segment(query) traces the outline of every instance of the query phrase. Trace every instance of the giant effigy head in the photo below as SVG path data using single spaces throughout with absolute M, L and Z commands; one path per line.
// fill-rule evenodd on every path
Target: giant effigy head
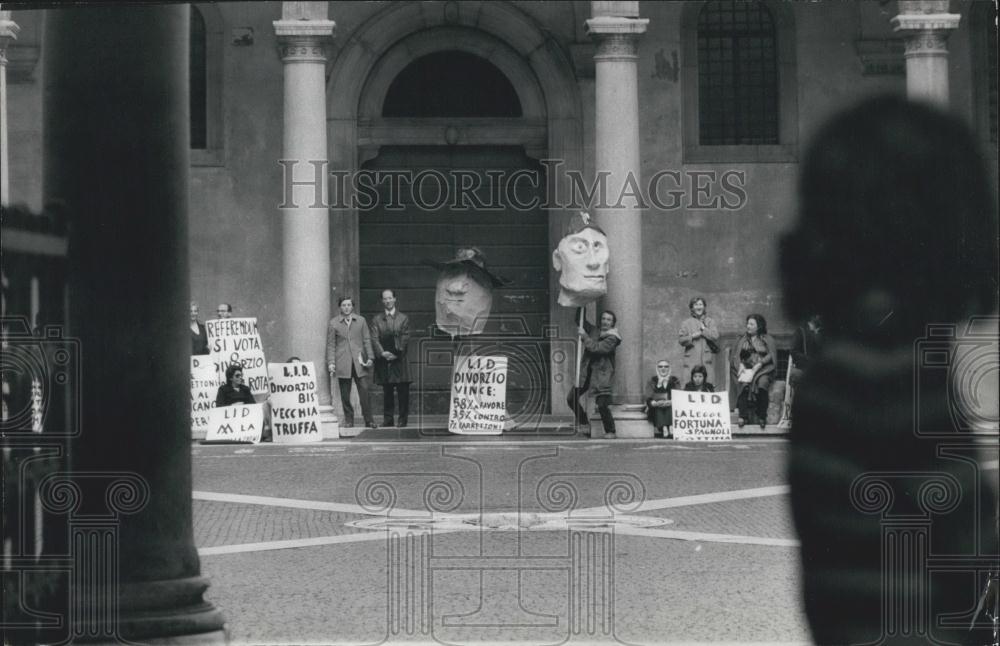
M 559 274 L 560 293 L 558 299 L 560 305 L 570 307 L 581 307 L 607 294 L 607 278 L 609 271 L 609 252 L 607 235 L 597 225 L 592 223 L 588 214 L 581 211 L 570 223 L 567 233 L 560 241 L 553 253 L 553 267 Z
M 493 289 L 509 285 L 509 281 L 493 273 L 488 269 L 484 255 L 477 247 L 458 248 L 455 258 L 442 262 L 426 261 L 440 271 L 437 281 L 435 295 L 436 324 L 439 329 L 450 335 L 476 335 L 482 332 L 492 309 Z

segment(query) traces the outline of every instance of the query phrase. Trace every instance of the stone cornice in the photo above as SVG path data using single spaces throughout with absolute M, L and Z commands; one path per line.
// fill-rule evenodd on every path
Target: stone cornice
M 13 21 L 9 19 L 10 15 L 10 11 L 4 11 L 0 13 L 0 62 L 6 63 L 6 51 L 9 44 L 17 39 L 17 35 L 21 28 Z
M 326 20 L 277 20 L 272 23 L 275 30 L 275 34 L 280 38 L 287 37 L 303 37 L 326 38 L 333 36 L 336 25 L 334 21 Z
M 896 32 L 952 30 L 957 29 L 961 18 L 959 14 L 942 13 L 940 14 L 900 14 L 891 19 L 890 23 Z
M 616 35 L 634 36 L 638 36 L 645 33 L 650 19 L 602 16 L 591 18 L 586 21 L 587 32 L 592 36 L 597 37 Z
M 0 18 L 0 40 L 16 39 L 20 29 L 16 22 L 10 20 L 9 16 L 4 18 Z M 10 12 L 2 12 L 8 14 Z

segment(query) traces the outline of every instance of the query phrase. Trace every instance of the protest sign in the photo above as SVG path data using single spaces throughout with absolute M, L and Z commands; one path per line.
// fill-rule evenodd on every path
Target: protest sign
M 452 377 L 451 400 L 449 414 L 448 431 L 458 434 L 502 434 L 506 420 L 506 392 L 507 358 L 500 356 L 472 356 L 460 357 Z
M 213 319 L 205 322 L 209 349 L 214 360 L 220 379 L 224 379 L 225 371 L 230 364 L 241 364 L 244 372 L 244 382 L 254 395 L 267 393 L 267 368 L 255 317 L 243 318 Z
M 691 392 L 672 390 L 673 432 L 675 439 L 687 441 L 720 441 L 731 440 L 731 424 L 728 393 Z
M 261 404 L 235 405 L 209 409 L 208 420 L 209 425 L 205 440 L 207 442 L 229 442 L 260 443 L 263 423 L 263 408 Z
M 321 441 L 323 437 L 320 420 L 318 399 L 316 385 L 316 374 L 313 362 L 301 362 L 297 363 L 268 363 L 272 436 L 273 442 L 295 444 Z
M 209 425 L 208 413 L 214 407 L 218 388 L 221 384 L 214 360 L 208 354 L 190 357 L 192 432 L 207 432 Z

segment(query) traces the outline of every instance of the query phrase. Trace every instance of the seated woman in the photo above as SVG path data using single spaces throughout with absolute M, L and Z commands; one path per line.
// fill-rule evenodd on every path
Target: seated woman
M 666 438 L 670 438 L 672 431 L 672 411 L 671 390 L 680 388 L 679 380 L 675 376 L 671 376 L 671 370 L 670 363 L 666 360 L 660 360 L 656 367 L 656 373 L 647 384 L 646 395 L 646 410 L 647 418 L 654 427 L 654 434 L 661 433 Z
M 686 384 L 684 388 L 685 391 L 704 392 L 715 392 L 715 388 L 708 380 L 707 368 L 703 365 L 698 365 L 691 369 L 691 381 Z
M 751 419 L 763 429 L 766 425 L 769 400 L 769 392 L 775 370 L 775 355 L 776 347 L 772 338 L 767 333 L 766 320 L 760 314 L 750 314 L 746 320 L 746 332 L 736 341 L 731 364 L 731 372 L 733 379 L 739 386 L 737 405 L 739 412 L 738 426 L 742 428 Z
M 216 407 L 221 407 L 238 404 L 252 404 L 256 403 L 254 398 L 250 390 L 243 382 L 243 369 L 241 365 L 236 364 L 232 364 L 226 368 L 226 383 L 220 386 L 217 392 Z

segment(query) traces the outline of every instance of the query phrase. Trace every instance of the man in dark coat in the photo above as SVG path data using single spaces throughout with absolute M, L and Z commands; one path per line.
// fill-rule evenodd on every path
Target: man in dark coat
M 385 310 L 373 318 L 371 326 L 371 338 L 374 351 L 376 383 L 383 387 L 383 426 L 393 426 L 394 409 L 398 394 L 399 413 L 398 417 L 399 427 L 407 427 L 410 379 L 407 355 L 407 350 L 410 334 L 408 316 L 397 310 L 394 292 L 390 288 L 382 291 L 382 302 Z

